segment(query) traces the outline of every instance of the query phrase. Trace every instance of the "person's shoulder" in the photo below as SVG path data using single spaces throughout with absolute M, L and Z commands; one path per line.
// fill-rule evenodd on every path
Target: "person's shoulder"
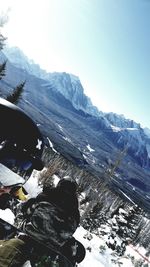
M 5 209 L 10 207 L 10 202 L 12 199 L 11 195 L 6 193 L 0 196 L 0 209 Z
M 39 201 L 37 202 L 42 201 L 51 201 L 51 200 L 54 196 L 58 194 L 58 192 L 57 188 L 51 187 L 52 188 L 48 188 L 44 190 L 43 189 L 43 193 L 42 191 L 36 198 L 36 201 Z
M 27 202 L 22 203 L 21 207 L 21 211 L 24 213 L 26 213 L 28 209 L 28 208 L 32 207 L 35 202 L 36 202 L 36 198 L 31 198 L 26 201 Z

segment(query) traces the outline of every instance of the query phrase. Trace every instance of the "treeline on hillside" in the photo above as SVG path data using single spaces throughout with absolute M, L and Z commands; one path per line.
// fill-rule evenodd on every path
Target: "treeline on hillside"
M 149 242 L 150 234 L 150 221 L 147 217 L 145 213 L 141 208 L 136 205 L 131 204 L 131 203 L 124 199 L 118 194 L 111 189 L 106 181 L 101 177 L 97 178 L 86 170 L 80 168 L 69 161 L 60 154 L 55 152 L 50 148 L 44 148 L 43 159 L 45 162 L 46 168 L 40 173 L 39 178 L 39 183 L 53 185 L 54 174 L 61 178 L 69 177 L 75 181 L 78 185 L 78 194 L 80 203 L 81 221 L 81 225 L 86 229 L 98 235 L 102 235 L 102 232 L 98 230 L 101 226 L 110 220 L 110 225 L 112 228 L 116 228 L 116 234 L 123 239 L 128 238 L 133 245 L 139 244 L 144 247 L 150 251 L 150 246 Z M 121 215 L 123 219 L 123 223 L 120 218 L 119 211 L 121 209 L 125 211 L 125 214 Z M 119 228 L 114 226 L 114 217 Z M 130 230 L 132 227 L 133 231 Z

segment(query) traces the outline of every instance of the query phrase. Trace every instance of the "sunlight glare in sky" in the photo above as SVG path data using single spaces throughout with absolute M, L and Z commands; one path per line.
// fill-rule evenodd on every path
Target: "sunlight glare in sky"
M 121 1 L 101 0 L 25 0 L 0 0 L 1 11 L 9 9 L 8 15 L 9 19 L 3 30 L 5 35 L 8 39 L 9 45 L 19 47 L 29 59 L 33 59 L 33 61 L 49 72 L 67 72 L 78 76 L 83 86 L 85 94 L 91 98 L 93 104 L 97 106 L 101 111 L 108 112 L 114 112 L 120 114 L 124 114 L 126 118 L 129 118 L 150 128 L 150 123 L 147 114 L 150 114 L 149 102 L 150 96 L 150 81 L 149 77 L 150 63 L 150 55 L 149 51 L 150 43 L 150 36 L 149 32 L 150 24 L 150 16 L 149 18 L 150 5 L 150 1 L 130 0 Z
M 5 32 L 8 37 L 9 44 L 12 46 L 16 46 L 21 47 L 23 51 L 29 58 L 33 59 L 37 59 L 39 61 L 34 63 L 40 63 L 42 67 L 46 68 L 49 61 L 50 61 L 48 57 L 47 58 L 47 53 L 48 49 L 51 50 L 51 47 L 48 47 L 49 43 L 43 43 L 43 41 L 47 39 L 47 31 L 46 33 L 47 27 L 45 26 L 49 25 L 49 32 L 51 31 L 52 25 L 51 21 L 52 21 L 54 15 L 52 11 L 53 10 L 52 6 L 53 0 L 51 3 L 51 10 L 48 9 L 49 5 L 47 0 L 44 1 L 44 5 L 41 5 L 41 1 L 24 1 L 14 0 L 12 6 L 10 5 L 11 9 L 9 13 L 10 13 L 9 20 L 5 28 Z M 51 61 L 55 61 L 53 59 L 51 57 Z M 19 24 L 20 21 L 20 26 Z

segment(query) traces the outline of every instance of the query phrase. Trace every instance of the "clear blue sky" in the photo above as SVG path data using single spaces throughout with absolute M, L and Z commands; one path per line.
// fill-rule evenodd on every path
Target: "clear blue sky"
M 84 88 L 85 94 L 89 96 L 94 104 L 101 110 L 105 112 L 113 112 L 121 114 L 140 123 L 145 127 L 150 127 L 150 121 L 149 117 L 150 113 L 150 11 L 150 0 L 37 0 L 16 0 L 12 1 L 6 0 L 0 0 L 0 6 L 10 6 L 9 21 L 4 29 L 4 33 L 6 33 L 10 44 L 20 47 L 27 56 L 31 58 L 43 68 L 50 72 L 57 71 L 64 71 L 75 74 L 79 77 Z

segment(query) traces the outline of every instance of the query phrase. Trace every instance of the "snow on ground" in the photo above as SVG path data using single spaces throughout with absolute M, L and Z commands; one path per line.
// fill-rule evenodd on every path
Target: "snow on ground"
M 87 148 L 90 152 L 94 152 L 95 150 L 91 148 L 90 143 L 89 145 L 88 143 Z
M 125 256 L 120 258 L 116 256 L 113 256 L 113 251 L 107 247 L 104 240 L 92 234 L 92 239 L 90 240 L 84 237 L 90 235 L 84 228 L 80 226 L 76 231 L 74 235 L 74 237 L 78 240 L 85 246 L 86 250 L 86 256 L 84 260 L 77 266 L 82 267 L 111 267 L 115 267 L 120 266 L 116 263 L 122 262 L 122 267 L 134 267 L 134 266 L 131 261 L 132 260 L 126 256 L 129 255 L 134 256 L 134 258 L 138 259 L 142 258 L 138 255 L 136 251 L 134 251 L 131 247 L 127 247 L 127 250 Z M 0 218 L 2 218 L 12 224 L 14 220 L 14 216 L 12 212 L 8 209 L 4 210 L 0 210 Z M 31 266 L 29 262 L 28 262 L 22 267 L 29 267 Z M 90 251 L 91 248 L 91 253 Z M 144 255 L 144 250 L 143 253 Z
M 10 209 L 6 208 L 8 209 L 2 210 L 0 208 L 0 218 L 10 223 L 11 224 L 15 223 L 14 222 L 14 219 L 15 217 L 13 213 Z
M 82 267 L 115 267 L 119 266 L 119 262 L 122 262 L 122 267 L 132 267 L 134 266 L 132 263 L 130 258 L 127 258 L 127 256 L 122 257 L 113 256 L 113 251 L 106 246 L 105 241 L 101 238 L 97 237 L 97 236 L 92 234 L 92 238 L 89 242 L 89 240 L 83 237 L 87 235 L 87 231 L 83 228 L 80 226 L 76 231 L 74 235 L 74 237 L 80 241 L 85 247 L 86 249 L 86 256 L 84 260 L 77 266 Z M 129 253 L 133 252 L 131 250 L 131 249 L 128 249 L 128 254 L 133 255 Z M 137 259 L 139 258 L 141 258 L 136 255 Z M 91 252 L 89 251 L 90 249 L 91 247 Z M 118 261 L 118 265 L 117 263 Z
M 137 253 L 136 248 L 130 247 L 132 246 L 127 246 L 127 248 L 124 256 L 120 257 L 114 254 L 114 252 L 109 248 L 107 246 L 105 242 L 104 237 L 99 237 L 93 234 L 92 235 L 82 227 L 80 225 L 76 231 L 74 235 L 74 237 L 78 240 L 85 246 L 86 250 L 86 256 L 84 260 L 77 266 L 82 267 L 120 267 L 118 266 L 125 267 L 134 267 L 135 265 L 131 262 L 131 257 L 134 257 L 136 261 L 137 260 L 142 259 L 141 257 L 142 256 Z M 35 196 L 40 192 L 41 192 L 41 188 L 38 185 L 37 179 L 37 175 L 38 173 L 36 171 L 28 181 L 26 185 L 26 190 L 28 190 L 30 197 Z M 14 220 L 14 214 L 8 209 L 4 210 L 0 210 L 0 218 L 2 218 L 12 224 L 13 224 Z M 138 249 L 142 255 L 146 255 L 144 249 L 140 248 L 138 248 Z M 59 180 L 58 176 L 54 176 L 56 185 Z M 28 262 L 22 267 L 29 267 L 31 266 L 29 262 Z M 147 261 L 145 261 L 145 265 L 147 262 L 147 266 L 150 266 Z M 121 265 L 119 264 L 122 263 Z
M 54 152 L 58 154 L 58 153 L 54 148 L 53 144 L 49 138 L 47 136 L 47 139 L 49 143 L 50 146 Z
M 53 175 L 54 180 L 53 184 L 54 182 L 54 186 L 56 186 L 58 183 L 60 179 L 60 178 L 57 177 L 59 176 Z
M 120 129 L 122 128 L 111 125 L 111 127 L 114 132 L 118 132 L 122 130 Z

